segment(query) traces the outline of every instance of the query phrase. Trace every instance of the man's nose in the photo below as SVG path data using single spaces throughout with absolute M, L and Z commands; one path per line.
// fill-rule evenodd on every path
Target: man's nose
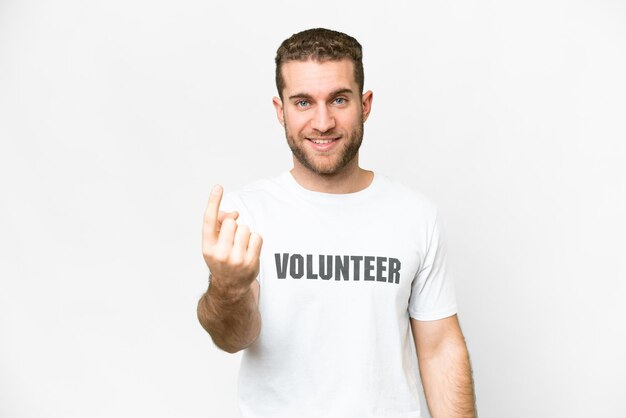
M 320 132 L 325 132 L 330 130 L 335 127 L 335 120 L 331 112 L 330 113 L 326 106 L 319 106 L 316 111 L 311 122 L 311 127 L 316 130 Z

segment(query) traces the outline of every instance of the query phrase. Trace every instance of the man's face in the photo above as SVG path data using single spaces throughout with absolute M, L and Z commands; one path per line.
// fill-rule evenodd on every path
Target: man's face
M 284 81 L 283 100 L 274 97 L 274 103 L 279 121 L 284 127 L 288 144 L 295 158 L 294 164 L 298 163 L 314 173 L 322 175 L 331 175 L 339 172 L 350 163 L 357 164 L 356 157 L 363 138 L 363 124 L 369 114 L 372 96 L 370 91 L 360 96 L 358 85 L 354 79 L 353 64 L 348 58 L 337 61 L 289 61 L 283 64 L 282 73 Z

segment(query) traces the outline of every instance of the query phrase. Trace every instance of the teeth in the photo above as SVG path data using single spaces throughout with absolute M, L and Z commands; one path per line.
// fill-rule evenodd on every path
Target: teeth
M 317 144 L 326 144 L 331 142 L 335 140 L 330 139 L 328 140 L 315 140 L 311 139 L 311 141 Z

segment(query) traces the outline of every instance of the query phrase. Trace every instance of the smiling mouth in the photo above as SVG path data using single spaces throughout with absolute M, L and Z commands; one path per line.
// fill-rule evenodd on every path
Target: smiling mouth
M 315 144 L 319 145 L 323 145 L 331 143 L 336 141 L 339 140 L 339 137 L 335 138 L 331 138 L 325 139 L 327 138 L 322 139 L 310 138 L 306 138 L 306 139 Z
M 310 143 L 313 149 L 318 152 L 324 153 L 331 152 L 335 147 L 336 142 L 338 142 L 341 137 L 335 138 L 306 138 Z

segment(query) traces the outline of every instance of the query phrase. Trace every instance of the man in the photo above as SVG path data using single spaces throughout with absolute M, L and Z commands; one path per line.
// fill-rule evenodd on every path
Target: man
M 456 302 L 452 283 L 446 272 L 446 248 L 436 208 L 425 196 L 381 174 L 359 168 L 358 152 L 363 136 L 363 125 L 371 111 L 373 92 L 363 92 L 362 46 L 349 35 L 324 29 L 312 29 L 295 34 L 281 44 L 276 56 L 276 80 L 279 96 L 272 100 L 293 155 L 293 169 L 271 179 L 258 181 L 237 192 L 224 195 L 219 185 L 210 194 L 203 227 L 203 255 L 211 273 L 209 287 L 198 303 L 198 318 L 217 346 L 230 353 L 244 349 L 239 380 L 240 409 L 244 417 L 420 417 L 416 355 L 427 401 L 432 417 L 475 417 L 474 394 L 468 354 L 456 315 Z

